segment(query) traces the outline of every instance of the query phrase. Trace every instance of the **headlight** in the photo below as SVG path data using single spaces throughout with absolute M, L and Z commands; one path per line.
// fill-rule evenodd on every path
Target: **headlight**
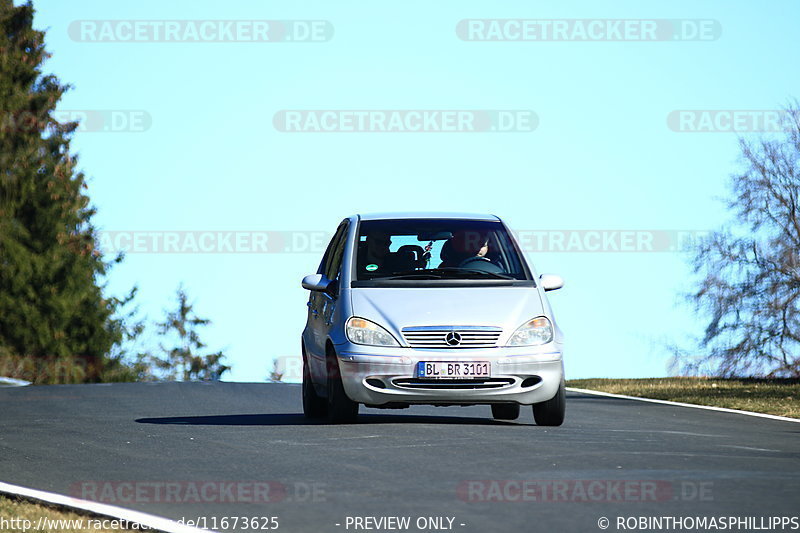
M 513 334 L 508 341 L 507 346 L 530 346 L 546 344 L 553 340 L 553 329 L 549 320 L 545 317 L 537 317 L 520 326 Z
M 392 335 L 379 325 L 365 319 L 356 317 L 351 317 L 346 324 L 346 334 L 351 343 L 374 346 L 399 346 L 399 344 Z

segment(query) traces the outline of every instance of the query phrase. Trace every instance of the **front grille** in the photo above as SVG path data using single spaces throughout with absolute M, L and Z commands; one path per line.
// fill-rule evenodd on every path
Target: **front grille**
M 454 327 L 438 326 L 423 326 L 419 327 L 409 327 L 402 330 L 403 335 L 409 346 L 416 348 L 484 348 L 496 346 L 497 340 L 502 332 L 502 328 L 492 327 L 480 327 L 458 326 Z
M 505 387 L 514 383 L 514 378 L 491 378 L 469 379 L 428 380 L 416 378 L 398 378 L 393 380 L 393 384 L 399 388 L 440 390 L 443 389 L 467 389 L 471 390 L 480 389 L 488 389 Z

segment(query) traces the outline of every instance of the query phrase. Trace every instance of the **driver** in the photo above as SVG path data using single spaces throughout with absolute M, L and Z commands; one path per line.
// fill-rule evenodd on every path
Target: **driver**
M 477 262 L 486 261 L 491 261 L 486 255 L 489 253 L 489 242 L 485 234 L 474 240 L 474 244 L 472 245 L 471 250 L 476 250 L 472 254 L 462 261 L 459 266 L 464 267 L 470 266 Z
M 489 236 L 485 233 L 472 230 L 457 232 L 443 248 L 442 253 L 443 262 L 441 267 L 453 267 L 499 273 L 504 270 L 493 262 L 487 255 L 490 251 Z
M 445 243 L 440 254 L 443 262 L 441 267 L 458 267 L 464 262 L 472 258 L 485 256 L 488 252 L 488 247 L 486 235 L 475 231 L 460 231 L 454 233 L 452 237 Z

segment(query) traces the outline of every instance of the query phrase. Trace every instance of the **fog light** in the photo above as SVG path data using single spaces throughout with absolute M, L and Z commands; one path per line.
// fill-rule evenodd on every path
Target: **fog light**
M 542 378 L 538 376 L 533 376 L 527 378 L 522 382 L 521 387 L 525 388 L 532 387 L 538 384 L 542 381 Z
M 383 389 L 386 387 L 382 380 L 375 378 L 369 378 L 365 380 L 367 384 L 375 388 Z

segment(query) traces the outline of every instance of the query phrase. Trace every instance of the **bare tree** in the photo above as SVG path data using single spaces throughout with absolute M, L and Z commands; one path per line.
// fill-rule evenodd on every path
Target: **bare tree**
M 272 370 L 267 378 L 268 382 L 281 383 L 283 378 L 284 373 L 281 369 L 278 359 L 273 359 L 273 363 Z
M 730 228 L 712 233 L 697 245 L 693 262 L 694 272 L 701 278 L 699 288 L 688 296 L 697 310 L 709 317 L 701 343 L 701 354 L 679 353 L 678 360 L 684 371 L 698 373 L 709 372 L 720 376 L 765 375 L 772 377 L 800 375 L 800 231 L 800 109 L 796 100 L 785 111 L 783 133 L 753 141 L 740 140 L 743 169 L 731 176 L 729 207 L 736 219 Z

